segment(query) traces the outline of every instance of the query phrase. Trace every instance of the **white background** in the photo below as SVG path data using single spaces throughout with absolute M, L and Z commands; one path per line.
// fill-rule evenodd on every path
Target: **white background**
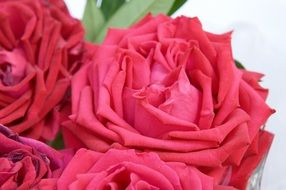
M 286 190 L 286 128 L 285 124 L 286 118 L 286 42 L 286 0 L 190 0 L 174 15 L 198 16 L 206 30 L 219 33 L 234 29 L 233 40 L 233 44 L 234 54 L 237 59 L 242 62 L 247 69 L 264 73 L 263 86 L 269 88 L 270 92 L 268 102 L 278 112 L 269 119 L 266 127 L 275 134 L 275 139 L 267 161 L 262 184 L 262 190 Z M 82 16 L 86 0 L 65 0 L 70 10 L 72 15 L 80 19 Z

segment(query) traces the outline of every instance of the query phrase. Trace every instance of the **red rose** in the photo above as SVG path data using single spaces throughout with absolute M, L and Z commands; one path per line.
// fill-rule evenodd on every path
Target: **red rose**
M 24 190 L 35 188 L 48 187 L 54 187 L 57 179 L 63 170 L 65 165 L 65 160 L 64 155 L 51 148 L 47 145 L 35 140 L 23 137 L 20 137 L 14 133 L 4 126 L 0 125 L 0 189 L 13 190 L 11 189 Z
M 35 138 L 53 139 L 58 130 L 60 117 L 59 114 L 60 107 L 59 103 L 64 98 L 66 91 L 70 84 L 70 74 L 79 67 L 79 60 L 82 51 L 83 29 L 79 21 L 72 18 L 69 14 L 62 0 L 0 0 L 0 17 L 1 21 L 0 32 L 0 123 L 9 127 L 14 131 L 23 135 Z
M 138 150 L 155 152 L 165 161 L 171 161 L 182 162 L 199 167 L 201 171 L 215 178 L 215 184 L 244 186 L 246 180 L 240 183 L 234 183 L 230 174 L 238 172 L 242 162 L 248 159 L 250 155 L 259 155 L 252 163 L 257 163 L 271 144 L 271 140 L 265 141 L 265 146 L 259 146 L 260 138 L 264 137 L 259 130 L 273 112 L 265 102 L 267 91 L 258 85 L 261 75 L 237 69 L 232 56 L 231 41 L 231 33 L 219 35 L 209 33 L 202 30 L 202 26 L 197 18 L 181 17 L 174 19 L 161 15 L 154 17 L 149 15 L 130 29 L 114 29 L 109 31 L 103 45 L 99 46 L 91 62 L 80 70 L 73 78 L 72 87 L 72 112 L 71 121 L 65 122 L 66 145 L 80 147 L 84 146 L 99 151 L 104 152 L 112 147 L 121 148 L 134 148 Z M 247 179 L 254 168 L 250 168 L 242 173 L 237 173 Z M 266 134 L 267 139 L 272 139 L 271 134 Z
M 84 189 L 94 189 L 98 190 L 105 189 L 132 189 L 136 190 L 145 189 L 183 190 L 188 190 L 192 189 L 199 190 L 204 190 L 213 189 L 212 179 L 198 171 L 196 168 L 181 163 L 171 162 L 162 162 L 157 155 L 152 153 L 137 153 L 133 150 L 117 150 L 113 149 L 104 154 L 84 149 L 80 149 L 70 162 L 57 182 L 58 188 L 62 190 L 71 189 L 83 190 Z

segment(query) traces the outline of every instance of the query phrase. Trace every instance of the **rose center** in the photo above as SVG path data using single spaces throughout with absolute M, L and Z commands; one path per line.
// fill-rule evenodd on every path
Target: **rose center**
M 0 80 L 4 86 L 13 86 L 17 84 L 22 81 L 26 74 L 26 68 L 28 63 L 21 49 L 14 49 L 12 52 L 3 50 L 0 53 Z
M 14 163 L 15 163 L 22 160 L 23 159 L 25 155 L 24 156 L 25 153 L 21 151 L 15 151 L 11 152 L 8 156 L 9 160 L 10 160 Z
M 0 78 L 2 82 L 5 86 L 10 86 L 14 85 L 15 80 L 14 82 L 11 72 L 12 71 L 11 64 L 7 63 L 4 63 L 0 65 Z

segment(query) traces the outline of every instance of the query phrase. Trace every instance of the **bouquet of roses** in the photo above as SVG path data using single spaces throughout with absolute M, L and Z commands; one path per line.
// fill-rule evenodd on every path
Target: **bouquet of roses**
M 273 135 L 263 129 L 263 125 L 274 111 L 265 102 L 268 90 L 259 85 L 262 74 L 246 70 L 233 58 L 231 46 L 231 32 L 223 34 L 215 34 L 204 31 L 198 18 L 179 17 L 175 18 L 168 17 L 183 4 L 186 0 L 136 0 L 100 1 L 88 0 L 82 24 L 79 20 L 72 18 L 62 0 L 0 0 L 0 158 L 0 190 L 21 189 L 112 189 L 143 190 L 147 189 L 178 190 L 214 190 L 246 189 L 252 175 L 263 161 L 271 145 Z

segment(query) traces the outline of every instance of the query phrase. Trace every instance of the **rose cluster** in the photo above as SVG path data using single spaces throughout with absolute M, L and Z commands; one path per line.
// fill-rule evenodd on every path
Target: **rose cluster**
M 231 33 L 215 34 L 204 31 L 198 18 L 179 17 L 174 19 L 164 15 L 153 16 L 149 14 L 128 29 L 110 29 L 102 44 L 93 44 L 83 41 L 84 29 L 79 21 L 71 17 L 62 0 L 0 0 L 0 16 L 1 20 L 0 31 L 0 122 L 0 180 L 0 189 L 122 189 L 203 190 L 246 189 L 248 181 L 253 172 L 265 157 L 271 145 L 273 135 L 262 128 L 269 117 L 274 111 L 265 103 L 268 91 L 259 85 L 261 74 L 236 67 L 231 48 Z M 60 130 L 66 147 L 62 150 L 56 150 L 43 143 L 54 139 Z

